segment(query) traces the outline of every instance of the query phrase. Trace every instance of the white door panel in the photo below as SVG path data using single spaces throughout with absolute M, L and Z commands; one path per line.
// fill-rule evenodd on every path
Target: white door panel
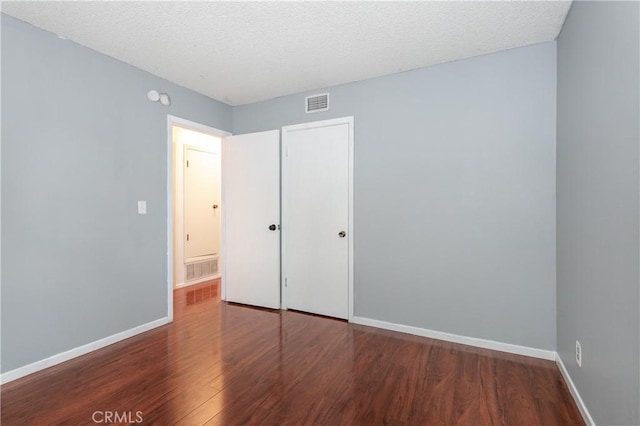
M 284 129 L 284 176 L 283 197 L 284 257 L 283 272 L 286 279 L 286 304 L 288 308 L 340 318 L 348 318 L 349 308 L 349 241 L 351 237 L 349 226 L 349 153 L 350 123 L 343 123 L 321 127 L 299 128 L 292 126 Z
M 271 308 L 280 308 L 280 239 L 279 230 L 269 230 L 270 225 L 280 225 L 280 153 L 279 130 L 226 137 L 223 141 L 222 162 L 224 206 L 224 257 L 223 280 L 227 301 Z
M 219 254 L 220 235 L 219 231 L 220 221 L 219 209 L 212 207 L 220 205 L 220 155 L 191 148 L 185 148 L 187 166 L 185 170 L 185 226 L 188 237 L 185 243 L 185 255 L 187 259 L 200 256 Z

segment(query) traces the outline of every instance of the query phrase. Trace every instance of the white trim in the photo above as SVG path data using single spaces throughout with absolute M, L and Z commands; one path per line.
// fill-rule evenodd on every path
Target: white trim
M 173 320 L 173 284 L 174 280 L 173 271 L 173 240 L 174 236 L 173 229 L 173 140 L 173 132 L 172 130 L 174 117 L 167 115 L 167 130 L 166 134 L 167 138 L 167 180 L 166 184 L 167 198 L 167 287 L 167 318 L 171 323 Z
M 477 338 L 436 331 L 422 328 L 388 322 L 366 318 L 354 316 L 351 322 L 357 324 L 380 328 L 415 335 L 456 343 L 489 349 L 499 351 L 521 355 L 550 360 L 556 360 L 556 355 L 555 351 L 540 349 Z
M 172 115 L 167 114 L 167 177 L 166 181 L 167 201 L 167 300 L 167 314 L 168 322 L 173 322 L 173 292 L 174 288 L 173 281 L 173 201 L 173 137 L 172 127 L 174 125 L 202 132 L 223 138 L 232 134 L 231 133 Z M 222 234 L 222 246 L 224 248 L 224 234 Z
M 220 272 L 216 274 L 211 275 L 204 277 L 198 278 L 198 279 L 185 282 L 182 282 L 175 285 L 175 289 L 187 287 L 198 284 L 208 281 L 216 279 L 221 277 L 221 276 Z
M 218 137 L 222 137 L 231 136 L 232 133 L 209 126 L 168 114 L 168 118 L 172 125 L 176 125 L 185 128 L 203 133 L 209 134 Z
M 348 161 L 349 167 L 348 174 L 349 196 L 348 203 L 349 215 L 348 224 L 349 230 L 348 253 L 349 274 L 348 279 L 349 283 L 348 294 L 349 299 L 348 310 L 348 320 L 352 321 L 354 317 L 354 228 L 354 156 L 354 117 L 348 117 L 349 127 L 349 134 Z
M 349 126 L 348 154 L 348 208 L 349 212 L 348 223 L 348 312 L 347 320 L 353 322 L 354 317 L 354 265 L 353 261 L 354 239 L 354 180 L 353 176 L 354 164 L 354 116 L 349 116 L 334 119 L 310 122 L 293 125 L 283 126 L 281 133 L 281 194 L 286 194 L 288 191 L 287 178 L 287 161 L 286 157 L 288 132 L 346 124 Z M 285 196 L 281 195 L 281 236 L 281 306 L 283 310 L 287 310 L 285 278 L 286 274 L 285 268 L 287 248 L 286 245 L 287 219 L 285 215 L 286 210 L 282 204 L 285 202 Z
M 221 268 L 220 297 L 222 301 L 227 301 L 226 292 L 226 269 L 227 271 L 226 262 L 227 254 L 226 245 L 226 219 L 225 208 L 221 208 L 221 222 L 220 226 L 221 234 L 221 252 L 226 254 L 218 259 L 218 272 Z M 224 171 L 225 166 L 224 161 L 225 155 L 226 137 L 221 140 L 220 152 L 221 154 L 220 175 L 221 197 L 221 205 L 226 206 L 225 172 Z
M 287 152 L 286 127 L 282 127 L 280 134 L 280 220 L 280 290 L 281 298 L 280 302 L 281 310 L 288 310 L 287 305 L 286 288 L 287 284 L 286 279 L 285 263 L 287 250 L 286 241 L 286 233 L 287 219 L 284 214 L 285 210 L 284 204 L 285 202 L 284 197 L 289 191 L 287 179 L 285 179 L 286 167 L 285 168 Z
M 98 340 L 66 351 L 4 373 L 0 377 L 0 383 L 4 384 L 28 375 L 45 369 L 61 363 L 126 339 L 164 325 L 170 322 L 168 316 L 160 319 L 132 328 Z
M 555 360 L 571 394 L 586 424 L 590 426 L 595 426 L 595 423 L 578 391 L 567 370 L 559 354 L 556 353 Z

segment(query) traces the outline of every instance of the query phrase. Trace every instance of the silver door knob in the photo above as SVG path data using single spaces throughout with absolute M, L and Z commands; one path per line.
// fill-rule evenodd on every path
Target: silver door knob
M 346 236 L 346 232 L 344 231 L 340 231 L 338 234 L 338 235 L 340 238 L 344 238 Z

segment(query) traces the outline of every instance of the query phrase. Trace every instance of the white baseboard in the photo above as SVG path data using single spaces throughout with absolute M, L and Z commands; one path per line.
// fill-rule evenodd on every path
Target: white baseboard
M 567 370 L 560 356 L 556 352 L 556 362 L 573 398 L 585 422 L 589 426 L 595 426 L 595 423 L 588 410 L 578 391 Z
M 175 289 L 186 287 L 193 285 L 200 284 L 200 283 L 216 279 L 221 277 L 220 273 L 204 277 L 191 281 L 179 283 L 174 286 Z
M 72 349 L 15 369 L 4 373 L 0 375 L 0 384 L 4 384 L 42 370 L 88 353 L 112 344 L 134 336 L 166 324 L 170 322 L 168 316 L 160 319 L 144 324 L 104 338 Z
M 511 344 L 459 335 L 442 332 L 410 326 L 365 318 L 355 316 L 352 321 L 353 323 L 421 336 L 451 342 L 516 354 L 549 360 L 556 360 L 556 355 L 555 351 L 534 348 Z

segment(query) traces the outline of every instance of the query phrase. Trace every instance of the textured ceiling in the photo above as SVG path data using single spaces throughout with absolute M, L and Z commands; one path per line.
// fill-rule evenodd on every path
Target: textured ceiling
M 558 35 L 570 6 L 571 1 L 452 2 L 84 2 L 2 2 L 2 12 L 231 105 L 244 104 L 275 97 L 378 76 L 554 39 Z

